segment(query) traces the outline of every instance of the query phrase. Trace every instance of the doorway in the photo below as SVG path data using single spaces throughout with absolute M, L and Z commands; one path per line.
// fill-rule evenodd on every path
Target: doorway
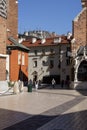
M 83 60 L 79 66 L 77 76 L 78 81 L 87 81 L 87 61 L 85 59 L 84 62 Z

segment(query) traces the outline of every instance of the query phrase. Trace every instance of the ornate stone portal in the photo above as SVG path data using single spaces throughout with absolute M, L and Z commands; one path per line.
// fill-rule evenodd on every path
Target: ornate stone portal
M 71 83 L 71 87 L 73 87 L 75 89 L 87 89 L 87 46 L 81 46 L 78 51 L 74 59 L 74 82 Z

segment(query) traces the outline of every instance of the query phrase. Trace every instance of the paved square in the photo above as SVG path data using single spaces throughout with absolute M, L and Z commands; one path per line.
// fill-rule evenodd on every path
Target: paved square
M 37 91 L 34 91 L 30 93 L 26 91 L 17 95 L 10 95 L 0 96 L 0 130 L 87 130 L 87 103 L 86 90 L 85 93 L 76 91 L 76 90 L 48 89 L 40 89 L 36 92 Z

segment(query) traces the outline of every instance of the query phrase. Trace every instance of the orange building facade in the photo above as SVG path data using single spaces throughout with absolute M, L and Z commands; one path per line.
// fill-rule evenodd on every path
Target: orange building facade
M 12 37 L 9 38 L 10 43 L 7 47 L 8 61 L 9 65 L 8 63 L 9 66 L 8 67 L 7 73 L 8 71 L 8 80 L 12 81 L 16 81 L 20 80 L 26 82 L 28 81 L 28 55 L 29 49 L 28 49 L 24 46 L 20 44 Z
M 7 52 L 8 58 L 7 63 L 8 61 L 7 68 L 7 73 L 8 77 L 7 79 L 11 81 L 14 81 L 21 80 L 25 82 L 29 81 L 28 80 L 28 53 L 29 49 L 28 49 L 22 45 L 18 43 L 18 4 L 17 0 L 8 0 L 8 7 L 7 12 L 8 10 L 7 21 Z
M 21 80 L 25 82 L 28 81 L 28 54 L 27 53 L 20 50 L 11 50 L 11 53 L 9 61 L 10 59 L 10 69 L 9 72 L 10 70 L 9 76 L 11 77 L 9 77 L 11 81 L 14 81 Z

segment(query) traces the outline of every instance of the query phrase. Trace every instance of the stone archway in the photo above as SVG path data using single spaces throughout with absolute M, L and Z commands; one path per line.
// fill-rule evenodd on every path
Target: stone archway
M 73 66 L 71 69 L 71 81 L 74 81 L 75 73 L 75 68 Z
M 77 52 L 76 56 L 74 58 L 74 65 L 73 63 L 74 71 L 74 81 L 72 80 L 71 84 L 71 88 L 80 89 L 87 89 L 87 46 L 81 46 Z
M 71 83 L 71 87 L 74 87 L 74 89 L 87 89 L 87 58 L 86 60 L 83 56 L 81 59 L 77 59 L 76 63 L 77 62 L 78 63 L 74 66 L 75 70 L 74 75 L 74 81 L 72 85 Z
M 80 64 L 78 68 L 77 77 L 78 81 L 87 81 L 87 61 L 85 60 L 83 60 Z
M 33 74 L 33 81 L 37 81 L 38 75 L 37 71 L 34 71 Z

